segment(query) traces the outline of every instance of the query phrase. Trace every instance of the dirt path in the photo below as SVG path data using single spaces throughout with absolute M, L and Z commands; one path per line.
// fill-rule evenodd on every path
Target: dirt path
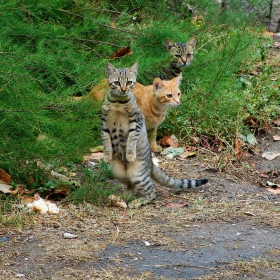
M 33 227 L 21 232 L 2 232 L 0 243 L 0 279 L 136 279 L 276 279 L 280 279 L 280 198 L 262 187 L 259 181 L 274 180 L 279 183 L 280 158 L 270 161 L 255 155 L 244 159 L 240 164 L 227 166 L 222 172 L 217 167 L 223 158 L 212 153 L 200 151 L 197 157 L 188 159 L 162 163 L 162 167 L 169 173 L 186 173 L 190 177 L 209 177 L 208 185 L 185 193 L 175 194 L 168 189 L 158 188 L 158 197 L 154 204 L 136 210 L 124 210 L 120 208 L 96 207 L 87 204 L 79 207 L 71 205 L 63 206 L 60 215 L 45 216 L 36 215 Z M 260 154 L 264 151 L 280 151 L 280 141 L 273 142 L 270 134 L 260 141 Z M 66 239 L 62 236 L 66 232 L 77 235 L 76 239 Z

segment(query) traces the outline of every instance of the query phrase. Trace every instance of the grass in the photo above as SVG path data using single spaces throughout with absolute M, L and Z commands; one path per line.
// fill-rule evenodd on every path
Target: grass
M 34 216 L 32 213 L 28 213 L 20 204 L 20 200 L 11 196 L 8 196 L 0 195 L 0 235 L 4 235 L 10 230 L 16 230 L 21 231 L 24 229 L 32 227 L 34 224 Z
M 124 279 L 129 276 L 135 279 L 155 279 L 164 278 L 164 272 L 187 271 L 205 266 L 205 276 L 199 279 L 237 279 L 245 274 L 251 277 L 262 276 L 266 273 L 279 275 L 279 249 L 263 250 L 263 256 L 258 259 L 232 258 L 227 264 L 217 256 L 215 264 L 209 263 L 208 252 L 213 258 L 212 248 L 219 244 L 228 250 L 228 257 L 236 255 L 243 241 L 243 237 L 234 243 L 228 242 L 232 238 L 232 232 L 227 232 L 225 240 L 220 240 L 224 236 L 220 226 L 233 227 L 233 223 L 240 225 L 242 234 L 246 235 L 246 228 L 253 234 L 253 227 L 262 231 L 267 230 L 270 234 L 280 226 L 279 208 L 272 195 L 266 194 L 263 190 L 251 191 L 245 187 L 241 189 L 237 183 L 234 189 L 233 179 L 239 180 L 237 175 L 231 179 L 225 180 L 225 174 L 212 173 L 212 185 L 173 196 L 167 188 L 159 188 L 158 197 L 154 203 L 141 209 L 125 210 L 114 207 L 100 207 L 87 202 L 74 205 L 70 203 L 65 206 L 59 215 L 48 216 L 36 215 L 34 231 L 15 236 L 11 235 L 9 243 L 3 243 L 1 258 L 6 277 L 21 268 L 25 269 L 24 265 L 15 267 L 8 264 L 26 256 L 27 248 L 29 254 L 38 258 L 29 258 L 28 262 L 34 269 L 30 269 L 29 276 L 35 278 L 43 272 L 46 279 L 51 276 L 55 279 L 73 278 L 78 279 L 88 277 L 100 279 Z M 166 259 L 161 256 L 167 253 L 172 254 L 176 257 L 182 256 L 174 266 L 174 262 L 170 265 Z M 166 209 L 166 205 L 180 201 L 188 202 L 186 207 Z M 172 165 L 166 163 L 168 171 L 181 173 L 179 161 Z M 62 239 L 62 233 L 66 231 L 76 234 L 78 238 L 72 240 Z M 186 252 L 191 252 L 199 258 L 200 264 L 193 264 L 191 259 L 186 258 Z M 98 166 L 103 172 L 97 176 L 110 177 L 110 172 L 106 166 Z M 85 181 L 94 183 L 91 173 L 85 175 Z M 151 259 L 150 267 L 141 266 L 146 259 Z M 274 248 L 272 241 L 268 238 L 260 241 L 269 243 L 270 248 Z M 30 244 L 27 240 L 31 235 L 35 242 Z M 152 245 L 146 249 L 144 244 L 146 240 Z M 257 247 L 246 255 L 253 256 Z M 115 249 L 112 254 L 105 250 Z M 60 263 L 66 263 L 61 270 Z M 205 254 L 200 254 L 205 246 Z M 153 269 L 154 273 L 144 272 Z M 139 273 L 139 267 L 145 269 Z M 43 255 L 40 248 L 45 248 Z M 245 212 L 255 214 L 249 216 Z
M 116 193 L 120 187 L 116 184 L 112 185 L 108 180 L 114 178 L 111 171 L 109 165 L 103 162 L 100 162 L 98 168 L 94 170 L 90 168 L 85 169 L 84 172 L 85 177 L 83 185 L 70 195 L 66 200 L 68 202 L 73 202 L 76 204 L 87 202 L 93 203 L 99 205 L 106 205 L 108 202 L 108 197 L 112 194 Z
M 98 1 L 77 0 L 65 1 L 61 0 L 41 1 L 36 5 L 31 1 L 25 1 L 19 5 L 16 0 L 0 4 L 2 20 L 0 24 L 2 31 L 0 42 L 1 50 L 0 59 L 2 67 L 0 74 L 1 103 L 0 108 L 0 120 L 3 130 L 0 142 L 0 167 L 12 175 L 15 184 L 20 183 L 29 188 L 42 188 L 50 179 L 35 163 L 39 160 L 52 166 L 64 165 L 70 162 L 80 165 L 83 154 L 88 152 L 91 147 L 101 144 L 99 117 L 100 105 L 86 99 L 75 101 L 73 97 L 82 97 L 87 95 L 92 87 L 105 77 L 104 65 L 110 54 L 123 47 L 130 46 L 134 53 L 111 62 L 117 67 L 129 67 L 136 61 L 140 61 L 138 80 L 144 84 L 149 84 L 164 64 L 168 65 L 170 58 L 164 46 L 165 39 L 170 38 L 177 42 L 185 42 L 194 35 L 197 37 L 197 46 L 193 63 L 183 72 L 182 93 L 182 103 L 177 110 L 170 110 L 169 115 L 159 129 L 159 138 L 164 135 L 174 133 L 180 140 L 182 144 L 189 143 L 194 135 L 211 142 L 214 138 L 227 149 L 232 149 L 236 132 L 247 134 L 252 131 L 244 122 L 248 116 L 258 120 L 258 128 L 265 126 L 271 119 L 279 116 L 279 98 L 277 94 L 280 80 L 270 79 L 273 72 L 279 71 L 279 67 L 266 62 L 269 49 L 272 45 L 272 40 L 262 37 L 262 25 L 256 24 L 254 11 L 260 11 L 267 5 L 266 1 L 251 1 L 252 13 L 248 13 L 238 0 L 232 1 L 228 9 L 221 11 L 219 5 L 205 0 L 188 2 L 191 7 L 186 8 L 181 0 L 173 5 L 166 1 L 156 5 L 151 1 L 103 1 L 101 5 Z M 106 178 L 101 177 L 93 179 L 98 189 Z M 259 62 L 259 75 L 250 74 Z M 35 184 L 30 184 L 30 178 L 35 179 Z

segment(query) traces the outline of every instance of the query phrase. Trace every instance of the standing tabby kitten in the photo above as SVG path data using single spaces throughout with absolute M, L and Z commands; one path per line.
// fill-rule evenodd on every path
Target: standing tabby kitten
M 158 167 L 153 164 L 146 130 L 145 121 L 143 114 L 138 106 L 135 96 L 131 90 L 135 86 L 138 67 L 138 62 L 129 68 L 123 68 L 117 69 L 109 63 L 106 63 L 106 70 L 108 81 L 110 87 L 109 91 L 105 95 L 101 110 L 101 121 L 102 137 L 104 148 L 104 161 L 110 163 L 113 173 L 117 179 L 126 185 L 129 190 L 133 190 L 140 194 L 145 195 L 145 200 L 142 199 L 134 201 L 134 203 L 146 204 L 156 197 L 156 189 L 152 180 L 169 187 L 174 187 L 180 190 L 198 186 L 205 184 L 209 180 L 205 179 L 199 180 L 176 179 L 167 175 Z

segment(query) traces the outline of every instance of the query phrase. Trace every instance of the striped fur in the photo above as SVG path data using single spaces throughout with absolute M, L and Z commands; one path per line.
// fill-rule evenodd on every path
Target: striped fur
M 171 55 L 172 55 L 173 59 L 168 68 L 163 68 L 161 73 L 160 78 L 166 80 L 172 79 L 180 75 L 185 67 L 189 65 L 193 59 L 194 55 L 194 52 L 196 44 L 196 38 L 195 36 L 191 38 L 190 38 L 188 42 L 186 43 L 176 43 L 169 39 L 166 40 L 165 44 L 167 49 Z
M 156 189 L 151 179 L 159 183 L 179 190 L 199 186 L 206 183 L 208 179 L 197 180 L 175 179 L 167 175 L 159 168 L 153 164 L 148 139 L 144 116 L 137 104 L 136 98 L 131 90 L 136 82 L 138 64 L 136 63 L 130 68 L 125 68 L 117 69 L 108 62 L 106 68 L 107 75 L 110 88 L 104 98 L 101 111 L 101 121 L 102 137 L 104 148 L 104 161 L 110 164 L 113 172 L 116 178 L 127 186 L 127 188 L 145 196 L 144 204 L 149 202 L 156 197 Z

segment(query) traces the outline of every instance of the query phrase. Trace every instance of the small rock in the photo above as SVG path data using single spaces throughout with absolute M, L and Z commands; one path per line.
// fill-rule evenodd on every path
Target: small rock
M 243 213 L 246 215 L 251 216 L 255 216 L 255 214 L 251 212 L 247 211 Z
M 166 159 L 171 160 L 175 157 L 174 156 L 173 154 L 167 154 L 165 157 Z
M 9 238 L 4 236 L 5 237 L 1 237 L 0 240 L 0 241 L 5 242 L 9 241 Z
M 63 234 L 63 237 L 66 239 L 73 239 L 77 238 L 77 235 L 69 233 L 67 233 L 67 232 Z
M 144 243 L 147 247 L 152 245 L 147 241 L 144 242 Z

